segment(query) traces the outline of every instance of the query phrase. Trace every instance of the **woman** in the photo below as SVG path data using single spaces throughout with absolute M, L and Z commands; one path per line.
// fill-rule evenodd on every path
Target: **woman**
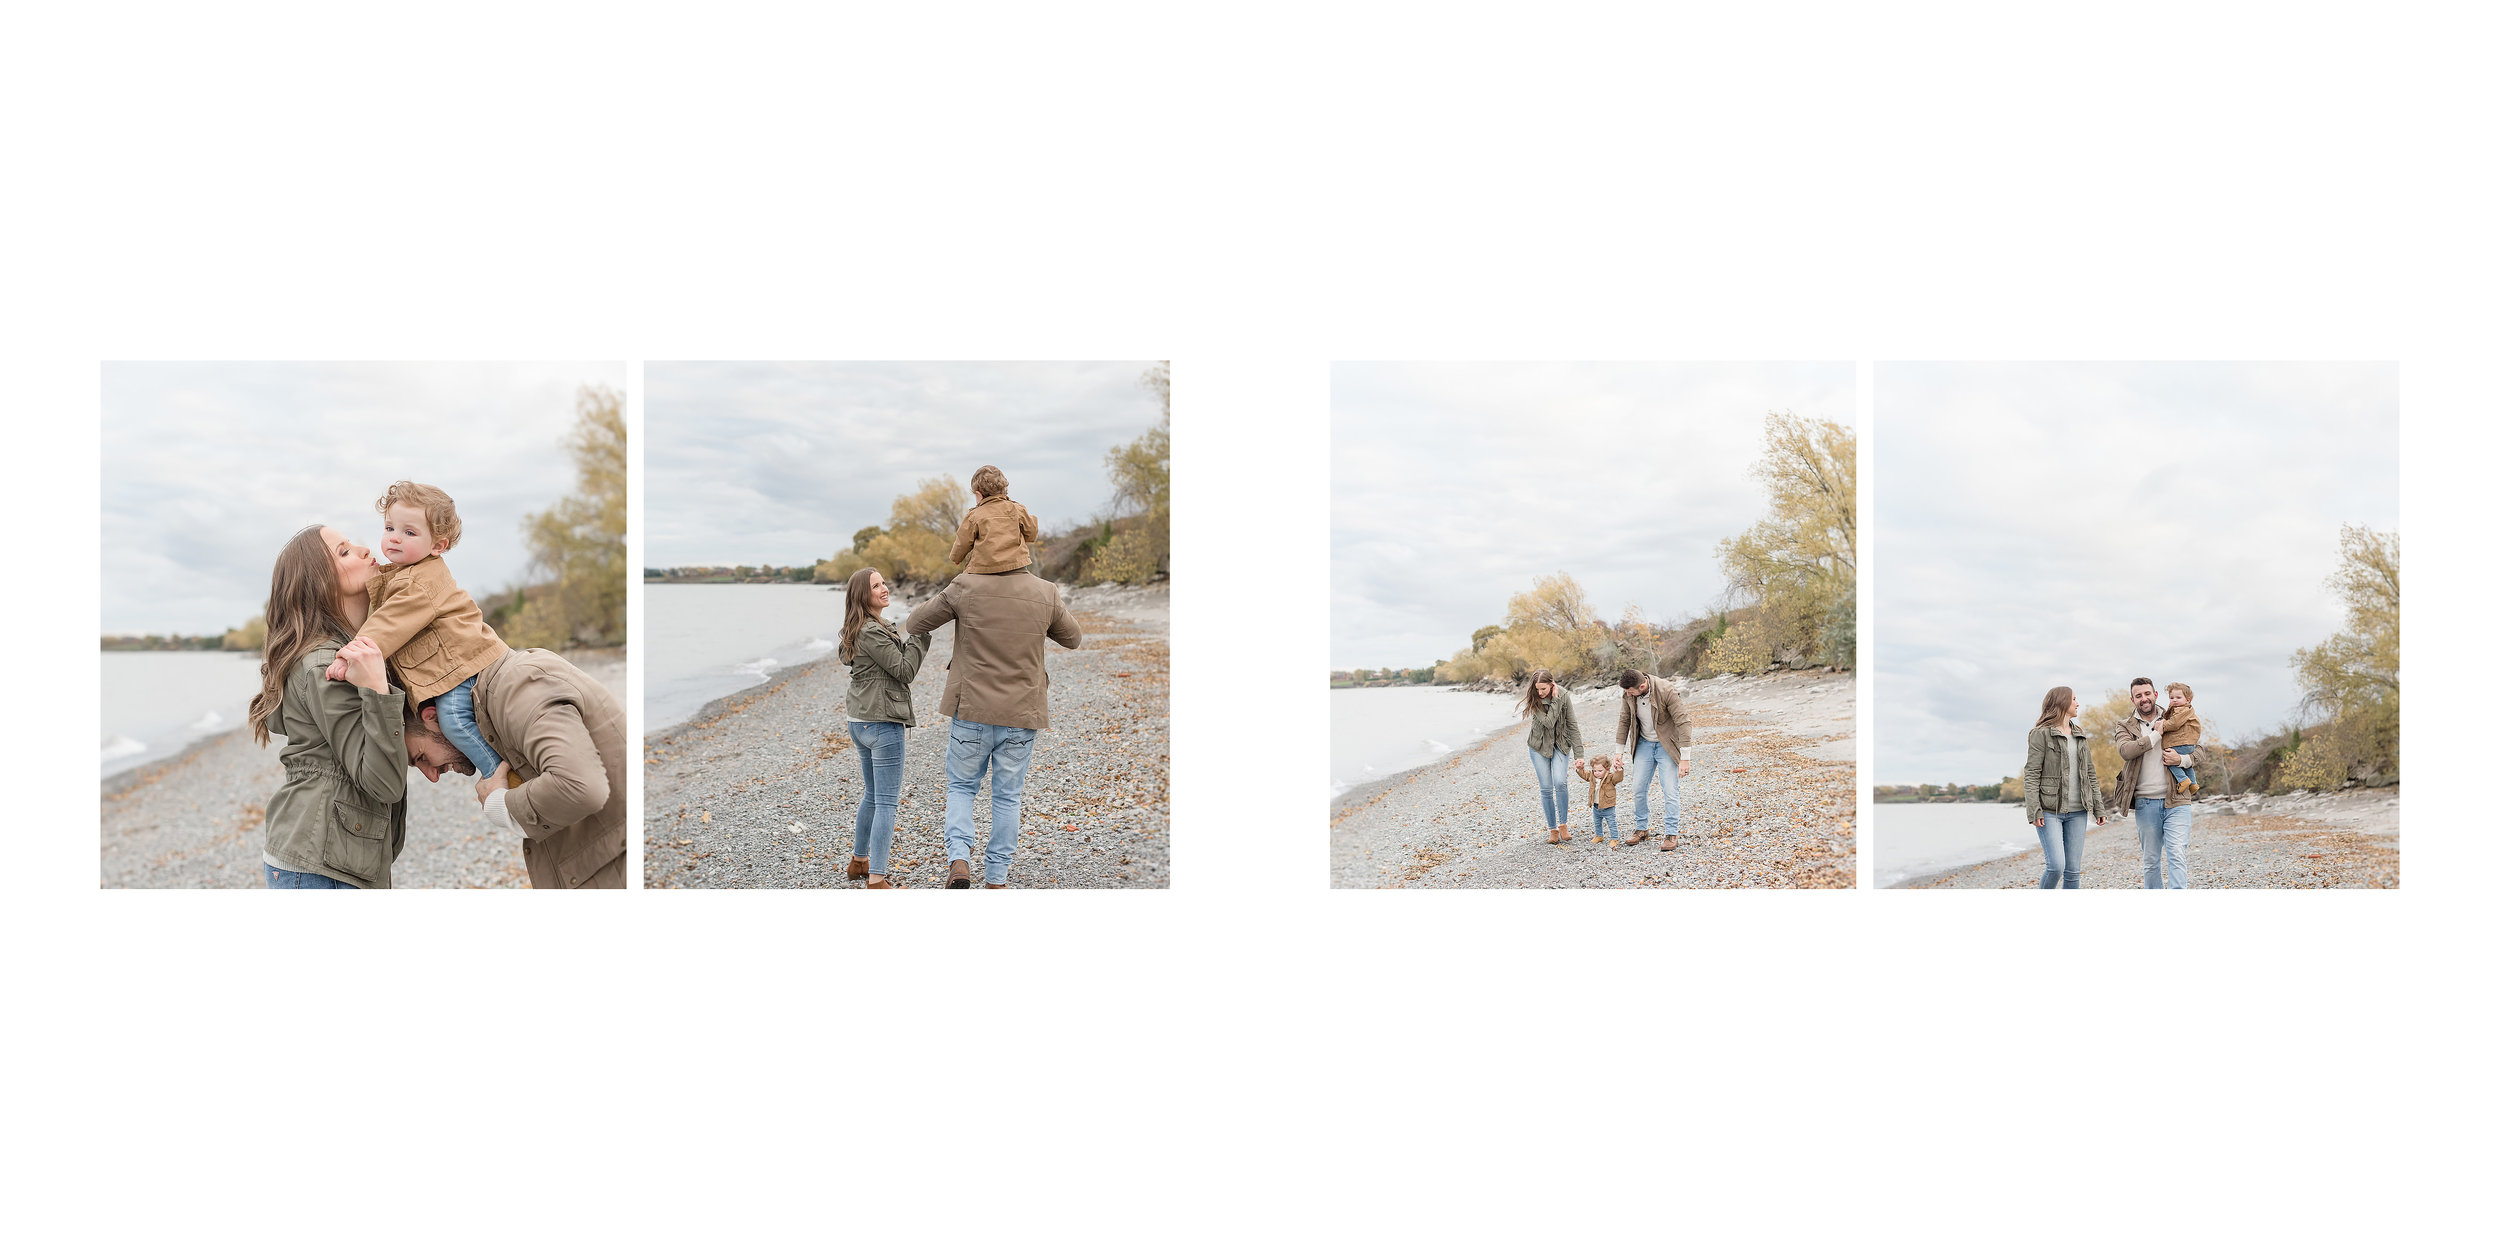
M 1528 747 L 1537 781 L 1550 844 L 1559 844 L 1571 840 L 1568 832 L 1570 767 L 1572 760 L 1584 757 L 1584 746 L 1571 699 L 1560 694 L 1552 672 L 1540 669 L 1532 674 L 1520 707 L 1530 724 Z
M 268 888 L 390 888 L 390 867 L 404 846 L 408 757 L 404 743 L 403 695 L 389 685 L 382 655 L 370 642 L 353 642 L 368 612 L 365 585 L 376 566 L 369 551 L 327 526 L 312 526 L 291 538 L 276 560 L 267 604 L 261 693 L 250 702 L 249 723 L 259 745 L 275 734 L 287 740 L 280 755 L 286 778 L 265 807 L 264 874 Z M 346 681 L 327 680 L 323 673 L 334 659 L 346 662 Z
M 900 791 L 905 730 L 916 725 L 910 687 L 931 641 L 927 633 L 905 637 L 881 618 L 892 599 L 884 578 L 873 568 L 862 568 L 848 580 L 839 655 L 853 675 L 846 699 L 849 732 L 857 750 L 865 788 L 855 821 L 853 854 L 845 874 L 849 880 L 865 879 L 867 889 L 895 889 L 886 874 Z
M 2104 824 L 2107 810 L 2087 740 L 2075 723 L 2080 714 L 2079 699 L 2070 687 L 2059 686 L 2045 695 L 2040 717 L 2030 732 L 2022 783 L 2027 817 L 2038 831 L 2047 865 L 2038 888 L 2079 888 L 2088 812 L 2092 825 Z

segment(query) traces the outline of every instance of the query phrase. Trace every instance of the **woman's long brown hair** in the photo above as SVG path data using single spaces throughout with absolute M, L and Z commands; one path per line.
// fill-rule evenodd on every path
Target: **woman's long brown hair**
M 1538 695 L 1538 684 L 1554 682 L 1555 678 L 1550 670 L 1538 669 L 1532 673 L 1526 685 L 1521 705 L 1523 717 L 1543 710 L 1548 701 Z M 1555 698 L 1562 697 L 1558 686 Z
M 305 527 L 282 548 L 273 567 L 271 587 L 265 610 L 266 632 L 261 669 L 262 691 L 249 703 L 249 722 L 257 744 L 265 746 L 282 703 L 286 678 L 305 654 L 323 643 L 350 639 L 355 632 L 340 613 L 340 585 L 330 549 L 321 540 L 321 525 Z
M 846 664 L 853 661 L 857 637 L 872 614 L 868 605 L 871 577 L 876 575 L 875 569 L 863 567 L 855 572 L 846 583 L 844 621 L 840 637 L 839 656 Z
M 2056 727 L 2064 723 L 2067 706 L 2075 701 L 2074 691 L 2066 685 L 2052 688 L 2044 698 L 2040 717 L 2034 728 Z

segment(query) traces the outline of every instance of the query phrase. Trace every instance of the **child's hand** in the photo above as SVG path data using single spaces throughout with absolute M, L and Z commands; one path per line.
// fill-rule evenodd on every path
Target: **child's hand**
M 335 658 L 325 671 L 324 675 L 327 680 L 348 680 L 348 663 L 345 657 L 348 649 L 360 644 L 367 648 L 378 649 L 368 638 L 360 635 L 350 641 L 347 648 L 342 648 L 341 658 Z

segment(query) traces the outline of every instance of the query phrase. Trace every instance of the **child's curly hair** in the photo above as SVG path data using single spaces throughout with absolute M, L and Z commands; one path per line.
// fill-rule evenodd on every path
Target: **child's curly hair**
M 970 480 L 970 487 L 975 494 L 983 499 L 1005 495 L 1008 489 L 1008 482 L 1002 471 L 994 465 L 984 465 L 975 471 Z
M 453 498 L 439 487 L 402 480 L 390 485 L 376 503 L 376 512 L 387 517 L 388 509 L 398 504 L 422 509 L 428 530 L 434 539 L 443 543 L 446 551 L 457 545 L 461 532 L 461 523 Z
M 2177 693 L 2184 693 L 2191 703 L 2194 698 L 2194 692 L 2188 683 L 2175 681 L 2166 686 L 2166 692 Z

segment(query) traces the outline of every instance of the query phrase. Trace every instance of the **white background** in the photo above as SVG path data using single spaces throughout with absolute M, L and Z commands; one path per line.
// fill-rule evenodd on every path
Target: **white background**
M 0 35 L 9 450 L 0 505 L 16 566 L 6 747 L 24 811 L 0 883 L 9 1077 L 0 1212 L 28 1244 L 583 1242 L 1075 1244 L 2338 1244 L 2454 1241 L 2488 1170 L 2491 924 L 2478 755 L 2494 360 L 2489 33 L 2428 7 L 2106 6 L 2029 17 L 1999 6 L 1784 7 L 1741 18 L 1624 6 L 955 6 L 912 17 L 759 8 L 444 6 L 369 17 L 334 7 L 13 11 Z M 2403 889 L 2387 894 L 1353 894 L 1323 888 L 1328 360 L 1485 359 L 2398 359 L 2407 550 L 2415 689 Z M 31 659 L 93 655 L 100 359 L 1168 359 L 1176 376 L 1175 889 L 1157 894 L 430 894 L 107 893 L 96 890 L 92 667 Z

